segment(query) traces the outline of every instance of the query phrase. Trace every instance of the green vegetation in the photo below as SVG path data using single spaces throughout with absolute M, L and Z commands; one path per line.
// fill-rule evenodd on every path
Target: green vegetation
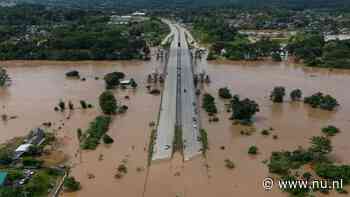
M 169 32 L 169 28 L 158 19 L 153 17 L 126 25 L 121 25 L 110 23 L 110 17 L 114 14 L 111 10 L 97 11 L 74 9 L 47 8 L 40 6 L 25 5 L 6 8 L 0 8 L 0 35 L 4 36 L 0 40 L 0 60 L 18 59 L 29 60 L 43 59 L 52 60 L 108 60 L 131 59 L 149 59 L 150 51 L 149 46 L 153 46 L 159 44 L 160 40 Z
M 73 71 L 70 71 L 65 74 L 67 78 L 68 77 L 71 77 L 80 78 L 80 76 L 79 71 L 75 70 L 71 70 Z
M 116 88 L 119 84 L 121 79 L 125 78 L 125 74 L 121 72 L 111 72 L 113 73 L 109 73 L 104 76 L 105 83 L 106 85 L 106 89 L 112 89 Z
M 227 87 L 223 87 L 225 88 L 221 88 L 218 90 L 218 94 L 221 98 L 225 99 L 229 99 L 232 98 L 232 95 L 230 91 Z
M 150 165 L 152 159 L 154 146 L 155 144 L 156 136 L 157 132 L 156 129 L 152 129 L 150 135 L 150 139 L 148 147 L 148 165 Z
M 343 179 L 344 186 L 345 185 L 350 183 L 350 165 L 339 165 L 333 164 L 332 159 L 329 158 L 329 154 L 331 153 L 332 149 L 331 142 L 328 138 L 324 137 L 312 137 L 310 141 L 311 146 L 307 149 L 299 148 L 297 150 L 290 152 L 291 151 L 273 152 L 269 160 L 268 167 L 270 172 L 278 174 L 282 176 L 281 178 L 285 180 L 292 179 L 298 179 L 299 177 L 292 175 L 294 171 L 307 164 L 310 164 L 315 171 L 318 176 L 324 179 L 331 181 L 333 180 L 338 181 Z M 308 196 L 314 191 L 307 189 L 302 189 L 298 189 L 284 190 L 284 191 L 289 193 L 293 196 Z M 312 179 L 312 173 L 307 172 L 302 175 L 302 178 L 308 180 Z M 340 193 L 347 192 L 344 190 L 336 190 Z M 327 193 L 328 189 L 319 191 Z
M 349 184 L 350 182 L 350 166 L 348 165 L 338 165 L 326 163 L 320 163 L 315 166 L 315 171 L 317 175 L 325 179 L 334 180 L 340 180 L 342 179 L 344 184 Z
M 270 98 L 273 102 L 278 103 L 282 103 L 284 99 L 285 93 L 285 88 L 280 86 L 276 87 L 275 87 L 271 93 Z
M 268 130 L 265 129 L 261 131 L 261 134 L 266 136 L 271 134 L 270 133 Z
M 10 83 L 11 81 L 11 80 L 6 70 L 7 69 L 5 69 L 1 67 L 0 68 L 0 87 L 2 87 Z
M 83 135 L 81 141 L 81 147 L 84 149 L 88 149 L 92 150 L 96 149 L 96 148 L 100 142 L 101 139 L 105 134 L 108 130 L 111 119 L 109 116 L 97 116 L 93 122 L 91 122 L 89 127 Z
M 292 101 L 299 101 L 302 97 L 302 91 L 300 89 L 296 89 L 294 90 L 290 93 L 290 97 Z
M 63 184 L 65 191 L 72 192 L 77 191 L 81 189 L 80 182 L 76 181 L 74 177 L 67 177 L 64 181 L 64 186 Z
M 114 142 L 113 137 L 112 139 L 109 135 L 105 134 L 103 137 L 103 142 L 106 144 L 112 144 Z
M 234 169 L 235 168 L 235 164 L 229 159 L 225 159 L 225 164 L 226 168 L 230 169 Z
M 0 196 L 3 197 L 41 197 L 48 196 L 50 191 L 52 190 L 54 185 L 56 185 L 57 181 L 57 180 L 62 174 L 59 172 L 52 172 L 55 170 L 47 169 L 41 169 L 36 171 L 38 172 L 32 176 L 23 186 L 19 187 L 12 187 L 8 186 L 0 188 Z M 17 169 L 10 169 L 12 170 L 7 170 L 9 174 L 7 179 L 11 182 L 18 180 L 24 177 L 24 175 L 23 170 Z
M 42 165 L 43 161 L 35 159 L 36 158 L 28 157 L 24 157 L 23 156 L 22 161 L 23 166 L 27 167 L 31 167 L 38 168 Z
M 251 120 L 255 113 L 260 111 L 259 106 L 256 102 L 247 98 L 241 101 L 238 95 L 235 95 L 232 100 L 231 102 L 232 114 L 231 119 L 240 121 L 243 123 L 251 123 Z
M 110 91 L 105 91 L 100 95 L 99 99 L 99 103 L 102 110 L 104 114 L 111 115 L 116 114 L 117 108 L 117 102 L 112 92 Z
M 182 152 L 183 150 L 183 143 L 182 132 L 182 128 L 180 127 L 175 127 L 175 133 L 173 145 L 174 149 L 173 148 L 174 153 L 176 151 Z
M 251 146 L 250 148 L 249 146 L 248 153 L 252 155 L 256 155 L 258 152 L 258 148 L 255 146 Z
M 233 60 L 257 60 L 260 58 L 264 58 L 275 54 L 274 57 L 279 54 L 279 43 L 273 40 L 266 38 L 261 39 L 256 42 L 250 42 L 247 37 L 238 33 L 238 30 L 221 17 L 214 16 L 212 17 L 199 17 L 194 20 L 193 29 L 194 34 L 197 38 L 203 42 L 212 44 L 209 51 L 208 60 L 212 60 L 222 56 L 228 59 Z
M 203 107 L 208 114 L 209 112 L 209 115 L 216 114 L 218 112 L 215 102 L 215 98 L 211 95 L 208 93 L 207 93 L 203 95 L 202 104 L 202 109 Z
M 208 136 L 208 135 L 205 129 L 200 129 L 200 139 L 199 139 L 202 143 L 202 151 L 205 156 L 207 150 L 209 149 Z
M 136 82 L 132 77 L 130 80 L 130 86 L 135 89 L 136 87 L 137 89 L 138 84 Z
M 306 65 L 310 66 L 332 68 L 341 68 L 350 69 L 350 40 L 334 40 L 326 42 L 324 39 L 323 35 L 312 33 L 300 33 L 290 39 L 288 46 L 288 50 L 295 56 L 299 59 L 303 60 Z
M 117 169 L 118 172 L 115 174 L 115 178 L 119 179 L 123 177 L 123 176 L 127 174 L 128 170 L 126 165 L 124 164 L 120 164 Z
M 314 108 L 320 108 L 322 109 L 331 111 L 335 109 L 339 104 L 337 100 L 331 96 L 329 95 L 324 95 L 323 93 L 319 92 L 317 93 L 312 95 L 312 96 L 304 98 L 304 103 L 309 104 Z
M 322 132 L 328 136 L 333 136 L 339 133 L 340 131 L 337 127 L 330 125 L 329 126 L 322 128 Z

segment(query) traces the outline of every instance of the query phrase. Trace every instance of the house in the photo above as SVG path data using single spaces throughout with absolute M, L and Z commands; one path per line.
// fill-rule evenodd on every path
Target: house
M 43 129 L 39 128 L 34 128 L 36 129 L 33 129 L 24 141 L 25 143 L 20 145 L 15 151 L 13 156 L 13 160 L 17 160 L 25 153 L 29 151 L 31 146 L 35 146 L 40 145 L 45 141 L 45 134 Z
M 133 13 L 132 16 L 146 16 L 146 13 L 137 11 Z
M 29 144 L 36 145 L 41 145 L 45 140 L 45 134 L 43 129 L 39 128 L 36 128 L 32 130 L 25 141 Z
M 14 153 L 13 160 L 16 160 L 20 158 L 24 153 L 28 152 L 31 146 L 34 146 L 31 144 L 23 144 L 21 145 L 16 149 Z
M 128 15 L 126 16 L 112 15 L 109 23 L 111 24 L 126 25 L 130 23 L 132 18 L 132 17 Z
M 6 172 L 0 172 L 0 187 L 5 185 L 7 178 L 8 173 Z

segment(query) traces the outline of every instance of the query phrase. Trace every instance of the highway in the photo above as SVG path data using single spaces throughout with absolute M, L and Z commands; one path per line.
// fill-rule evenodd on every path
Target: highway
M 156 138 L 152 156 L 152 160 L 160 160 L 167 159 L 171 158 L 173 150 L 173 141 L 175 129 L 176 117 L 176 108 L 177 86 L 177 63 L 178 49 L 177 45 L 178 41 L 178 35 L 176 27 L 170 23 L 171 22 L 166 21 L 169 25 L 171 29 L 171 34 L 174 35 L 173 40 L 170 47 L 169 54 L 168 64 L 166 70 L 166 75 L 164 83 L 164 87 L 162 95 L 162 101 L 160 109 L 160 115 L 157 130 Z
M 201 143 L 199 140 L 199 129 L 198 112 L 197 99 L 195 93 L 195 89 L 193 81 L 193 74 L 190 51 L 186 39 L 186 30 L 179 25 L 163 20 L 165 22 L 170 26 L 173 37 L 169 52 L 169 57 L 166 72 L 166 76 L 162 96 L 162 100 L 155 144 L 153 151 L 152 160 L 162 160 L 172 158 L 175 129 L 176 125 L 182 129 L 183 148 L 184 160 L 188 160 L 197 155 L 201 154 Z
M 182 129 L 184 150 L 183 152 L 185 161 L 190 159 L 195 156 L 201 154 L 201 150 L 202 146 L 199 139 L 200 135 L 199 130 L 200 127 L 199 122 L 198 112 L 199 108 L 197 102 L 197 98 L 195 94 L 195 90 L 193 79 L 193 70 L 192 68 L 190 51 L 186 39 L 186 31 L 182 26 L 177 25 L 179 32 L 180 36 L 181 50 L 181 96 L 181 125 Z

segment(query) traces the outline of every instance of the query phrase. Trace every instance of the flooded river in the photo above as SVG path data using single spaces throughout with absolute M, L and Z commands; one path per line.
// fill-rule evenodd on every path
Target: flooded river
M 5 123 L 0 121 L 0 141 L 3 142 L 13 137 L 27 134 L 30 129 L 49 121 L 54 123 L 53 127 L 62 144 L 60 149 L 68 155 L 68 163 L 72 165 L 72 174 L 82 183 L 82 190 L 75 193 L 64 193 L 63 196 L 70 197 L 122 196 L 133 197 L 206 197 L 221 196 L 225 197 L 238 196 L 289 196 L 275 189 L 268 193 L 261 187 L 261 181 L 270 174 L 263 161 L 269 158 L 271 151 L 292 150 L 300 146 L 308 147 L 310 137 L 321 135 L 320 129 L 330 123 L 338 127 L 343 131 L 332 138 L 334 149 L 332 157 L 339 162 L 350 164 L 350 145 L 348 141 L 350 135 L 347 130 L 350 126 L 350 93 L 346 91 L 350 80 L 350 71 L 306 68 L 289 63 L 259 62 L 251 63 L 218 61 L 208 63 L 204 60 L 199 64 L 211 75 L 212 83 L 204 89 L 215 95 L 219 113 L 220 123 L 209 123 L 206 113 L 201 113 L 203 127 L 207 130 L 210 148 L 206 158 L 200 156 L 184 164 L 181 155 L 175 154 L 173 160 L 154 163 L 147 169 L 147 153 L 150 131 L 149 122 L 157 120 L 160 101 L 160 97 L 148 94 L 144 83 L 146 74 L 152 72 L 159 62 L 122 61 L 112 62 L 75 62 L 19 61 L 1 62 L 13 79 L 13 85 L 0 91 L 0 113 L 19 117 Z M 104 74 L 113 71 L 123 71 L 130 77 L 135 78 L 139 85 L 138 90 L 114 90 L 117 99 L 129 106 L 129 111 L 124 115 L 115 117 L 109 131 L 115 142 L 108 146 L 102 144 L 94 151 L 82 151 L 80 154 L 76 133 L 77 128 L 86 129 L 90 121 L 101 113 L 98 106 L 98 96 L 104 89 L 104 80 L 95 80 L 95 76 L 102 78 Z M 239 131 L 246 129 L 232 124 L 225 109 L 225 101 L 217 97 L 217 88 L 228 86 L 233 93 L 256 100 L 260 106 L 260 112 L 256 114 L 252 135 L 243 137 Z M 304 95 L 308 96 L 318 91 L 330 94 L 337 98 L 341 106 L 336 112 L 328 112 L 312 108 L 302 103 L 290 103 L 288 96 L 283 104 L 272 104 L 269 100 L 270 91 L 276 86 L 286 86 L 287 93 L 296 88 L 302 89 Z M 77 105 L 82 98 L 95 106 L 93 109 L 75 110 L 71 115 L 53 111 L 60 99 L 70 100 Z M 64 73 L 72 69 L 79 70 L 86 81 L 65 79 Z M 123 163 L 129 168 L 127 174 L 121 179 L 114 178 L 118 165 Z M 248 148 L 255 144 L 259 149 L 259 153 L 256 157 L 248 155 Z M 233 170 L 227 170 L 224 159 L 231 159 L 237 167 Z M 274 128 L 270 136 L 261 136 L 260 130 Z M 125 100 L 124 95 L 129 95 L 131 100 Z M 272 139 L 272 135 L 277 135 L 279 139 Z M 332 192 L 332 196 L 338 195 Z

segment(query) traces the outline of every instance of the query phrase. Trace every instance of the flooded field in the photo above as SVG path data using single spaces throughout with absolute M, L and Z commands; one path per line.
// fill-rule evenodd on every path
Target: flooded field
M 300 146 L 308 147 L 310 137 L 321 135 L 320 129 L 330 123 L 338 127 L 343 131 L 332 138 L 334 149 L 332 157 L 339 162 L 350 164 L 350 145 L 348 141 L 350 135 L 347 130 L 350 126 L 350 93 L 346 91 L 350 80 L 350 72 L 342 70 L 311 69 L 286 63 L 260 62 L 253 63 L 227 62 L 201 62 L 200 65 L 210 74 L 212 83 L 204 89 L 216 96 L 220 121 L 216 123 L 209 123 L 206 113 L 201 113 L 203 127 L 207 130 L 210 149 L 207 153 L 207 157 L 198 157 L 184 164 L 181 155 L 175 154 L 173 160 L 154 163 L 147 169 L 148 146 L 150 131 L 149 122 L 157 120 L 160 101 L 160 97 L 148 94 L 144 84 L 146 74 L 152 72 L 159 62 L 120 61 L 116 62 L 34 62 L 14 61 L 0 63 L 6 67 L 13 80 L 12 86 L 5 90 L 0 90 L 0 113 L 19 117 L 6 123 L 0 122 L 0 141 L 3 142 L 16 136 L 26 135 L 30 129 L 49 121 L 54 123 L 53 127 L 61 143 L 60 149 L 67 154 L 67 162 L 72 165 L 72 175 L 82 183 L 82 190 L 75 193 L 65 193 L 61 196 L 70 197 L 123 196 L 132 197 L 170 197 L 257 196 L 288 196 L 276 189 L 268 193 L 261 187 L 261 181 L 270 174 L 263 161 L 269 158 L 272 151 L 292 150 Z M 98 103 L 98 96 L 104 89 L 103 75 L 112 71 L 122 71 L 139 83 L 138 90 L 114 90 L 117 99 L 129 106 L 129 111 L 124 115 L 115 117 L 109 131 L 115 142 L 109 146 L 101 144 L 95 151 L 79 151 L 78 141 L 76 135 L 77 128 L 86 129 L 90 121 L 100 114 Z M 251 136 L 241 136 L 240 131 L 245 128 L 233 125 L 225 108 L 225 101 L 217 98 L 217 88 L 228 86 L 233 93 L 256 100 L 261 107 L 255 118 L 254 130 Z M 300 88 L 306 97 L 318 91 L 333 95 L 341 105 L 337 112 L 328 112 L 310 108 L 302 103 L 290 103 L 288 97 L 283 104 L 273 104 L 269 100 L 270 91 L 276 86 L 285 86 L 288 94 L 293 89 Z M 92 109 L 76 110 L 71 115 L 53 111 L 60 99 L 70 100 L 77 105 L 82 98 L 96 107 Z M 79 70 L 86 81 L 65 79 L 64 73 L 71 69 Z M 114 176 L 120 163 L 125 163 L 128 169 L 127 175 L 118 180 Z M 248 148 L 255 144 L 259 149 L 259 153 L 256 157 L 248 155 Z M 237 167 L 233 170 L 227 170 L 224 159 L 231 159 Z M 261 136 L 260 131 L 271 127 L 275 128 L 270 136 Z M 124 95 L 129 95 L 131 100 L 125 100 Z M 272 135 L 279 135 L 277 140 L 272 139 Z M 97 76 L 101 80 L 94 80 Z M 332 196 L 339 195 L 333 192 Z

